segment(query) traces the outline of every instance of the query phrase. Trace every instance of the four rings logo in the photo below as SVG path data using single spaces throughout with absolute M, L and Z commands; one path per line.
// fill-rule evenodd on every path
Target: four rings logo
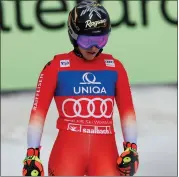
M 105 87 L 100 86 L 101 84 L 102 83 L 95 80 L 97 80 L 95 75 L 94 74 L 90 72 L 87 72 L 83 74 L 82 79 L 83 82 L 78 83 L 81 85 L 82 85 L 84 86 L 74 87 L 73 86 L 73 90 L 76 95 L 81 94 L 105 94 L 107 93 Z M 95 86 L 96 85 L 98 86 Z
M 110 98 L 103 99 L 101 98 L 95 98 L 91 99 L 87 98 L 81 98 L 77 100 L 72 98 L 67 98 L 69 99 L 64 100 L 62 104 L 62 109 L 64 116 L 66 116 L 68 118 L 73 118 L 77 117 L 84 118 L 91 118 L 89 117 L 98 118 L 111 118 L 113 113 L 113 106 L 114 104 L 112 99 Z M 99 106 L 99 112 L 97 115 L 96 111 Z M 68 110 L 72 110 L 73 113 L 70 112 L 70 113 L 66 111 Z M 95 104 L 95 102 L 100 102 L 100 104 Z M 69 109 L 70 106 L 72 108 L 70 109 Z

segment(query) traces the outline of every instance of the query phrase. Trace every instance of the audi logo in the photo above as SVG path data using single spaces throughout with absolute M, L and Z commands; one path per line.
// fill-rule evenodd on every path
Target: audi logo
M 111 118 L 113 113 L 113 106 L 114 104 L 112 99 L 110 98 L 103 99 L 101 98 L 95 98 L 91 99 L 87 98 L 81 98 L 77 100 L 72 98 L 67 98 L 69 99 L 64 100 L 62 104 L 62 110 L 64 115 L 69 118 L 73 118 L 77 117 L 86 118 L 92 117 L 96 118 L 100 118 L 104 117 L 107 118 Z M 73 104 L 73 110 L 74 114 L 72 115 L 67 114 L 64 110 L 70 109 L 66 107 L 66 109 L 65 108 L 66 104 L 70 102 L 74 103 Z M 84 115 L 81 114 L 82 110 L 82 103 L 83 101 L 87 101 L 87 110 L 88 114 Z M 95 115 L 96 105 L 95 106 L 95 101 L 99 101 L 101 102 L 100 106 L 100 110 L 101 114 L 97 115 Z M 107 114 L 108 109 L 107 102 L 110 102 L 112 105 L 112 109 L 110 114 Z

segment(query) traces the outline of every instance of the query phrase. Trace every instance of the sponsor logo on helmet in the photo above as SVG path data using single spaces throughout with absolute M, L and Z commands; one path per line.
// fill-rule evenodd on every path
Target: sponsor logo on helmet
M 94 21 L 88 20 L 84 23 L 86 23 L 85 29 L 86 28 L 90 27 L 89 28 L 100 26 L 107 26 L 106 25 L 107 20 L 106 19 L 101 19 L 103 20 Z M 102 24 L 103 25 L 101 25 L 101 24 Z
M 68 30 L 72 38 L 75 38 L 73 39 L 77 40 L 78 35 L 76 34 L 71 26 L 71 20 L 77 30 L 79 31 L 79 27 L 76 26 L 76 22 L 72 19 L 71 12 L 68 19 Z
M 83 9 L 80 15 L 81 16 L 85 15 L 88 11 L 89 13 L 89 19 L 91 20 L 93 16 L 93 15 L 95 12 L 97 16 L 101 19 L 102 17 L 101 18 L 101 13 L 106 14 L 105 9 L 104 11 L 101 7 L 101 5 L 94 1 L 84 1 L 76 8 L 80 9 L 85 8 L 84 11 Z
M 80 29 L 76 24 L 78 16 L 76 9 L 75 7 L 74 15 L 74 19 L 71 17 L 71 20 L 73 24 L 77 31 L 81 30 Z M 69 15 L 71 16 L 71 14 Z

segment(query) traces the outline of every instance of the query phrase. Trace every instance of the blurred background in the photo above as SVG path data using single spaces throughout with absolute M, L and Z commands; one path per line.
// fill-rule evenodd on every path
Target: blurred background
M 161 0 L 152 1 L 148 0 L 137 0 L 133 1 L 125 0 L 108 1 L 101 0 L 100 2 L 108 10 L 111 17 L 112 25 L 112 30 L 108 44 L 104 49 L 104 53 L 111 53 L 123 63 L 127 71 L 131 85 L 133 97 L 138 123 L 138 141 L 140 160 L 140 165 L 137 176 L 177 176 L 177 66 L 177 27 L 178 23 L 177 14 L 177 1 Z M 1 43 L 1 130 L 1 176 L 17 176 L 21 175 L 22 165 L 22 160 L 24 159 L 27 147 L 26 138 L 27 127 L 38 77 L 41 70 L 48 61 L 52 59 L 55 54 L 67 52 L 73 49 L 68 37 L 67 28 L 67 21 L 68 13 L 79 0 L 68 1 L 62 0 L 39 0 L 29 1 L 18 0 L 10 1 L 0 0 L 0 7 Z M 57 112 L 54 102 L 52 102 L 47 118 L 42 139 L 42 146 L 43 146 L 41 158 L 47 175 L 47 167 L 49 154 L 57 133 L 56 126 Z M 116 139 L 119 153 L 122 153 L 122 137 L 118 113 L 115 106 L 114 120 L 116 135 Z

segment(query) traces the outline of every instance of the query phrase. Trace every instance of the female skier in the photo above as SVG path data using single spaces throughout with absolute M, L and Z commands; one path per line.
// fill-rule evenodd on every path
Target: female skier
M 131 176 L 135 174 L 138 168 L 137 137 L 136 118 L 127 73 L 122 63 L 111 55 L 102 53 L 103 47 L 107 44 L 111 28 L 110 18 L 108 13 L 104 7 L 96 2 L 87 0 L 80 3 L 70 11 L 68 21 L 68 32 L 70 40 L 74 47 L 74 49 L 68 53 L 58 54 L 44 67 L 40 74 L 36 89 L 35 96 L 28 127 L 28 147 L 25 159 L 24 158 L 23 176 L 44 176 L 44 171 L 43 166 L 40 160 L 40 143 L 46 116 L 53 97 L 58 110 L 59 115 L 56 126 L 59 131 L 52 149 L 49 160 L 48 171 L 49 176 L 121 176 Z M 120 155 L 118 155 L 113 124 L 113 111 L 114 101 L 116 101 L 120 117 L 123 139 L 124 152 Z

